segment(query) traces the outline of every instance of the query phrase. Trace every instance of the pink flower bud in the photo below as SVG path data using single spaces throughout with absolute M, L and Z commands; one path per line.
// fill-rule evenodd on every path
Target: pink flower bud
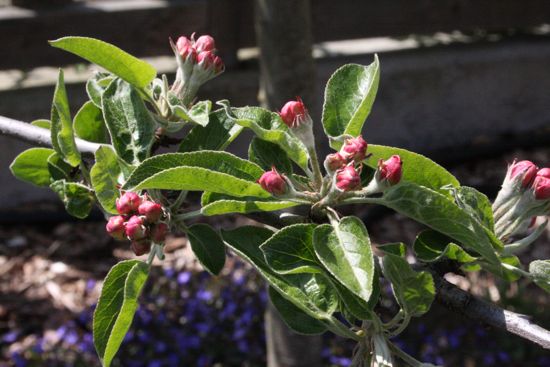
M 145 238 L 147 235 L 147 229 L 144 224 L 142 217 L 134 215 L 127 221 L 126 226 L 125 232 L 127 237 L 131 240 L 139 240 Z
M 341 169 L 336 172 L 336 187 L 343 191 L 350 191 L 357 190 L 361 188 L 361 179 L 359 173 L 352 164 Z
M 297 127 L 303 123 L 309 116 L 308 112 L 306 108 L 301 99 L 298 96 L 296 101 L 290 101 L 285 104 L 282 108 L 279 114 L 283 121 L 288 127 L 293 128 Z
M 111 217 L 110 217 L 106 225 L 106 230 L 109 235 L 114 238 L 118 240 L 122 240 L 125 239 L 125 218 L 122 216 L 113 216 Z
M 131 246 L 132 251 L 134 252 L 136 256 L 141 256 L 149 252 L 151 248 L 151 242 L 147 239 L 142 239 L 138 240 L 132 241 Z
M 181 57 L 184 59 L 194 50 L 193 44 L 191 40 L 184 36 L 182 36 L 178 38 L 176 45 L 177 50 Z
M 162 243 L 165 241 L 166 235 L 169 229 L 167 224 L 165 223 L 159 223 L 155 225 L 154 225 L 151 230 L 151 236 L 152 240 L 156 243 Z
M 550 199 L 550 178 L 542 175 L 537 175 L 534 180 L 533 183 L 533 187 L 535 195 L 536 200 L 545 200 Z M 542 173 L 546 174 L 546 172 Z
M 378 166 L 380 180 L 386 180 L 392 185 L 398 184 L 402 177 L 402 162 L 400 156 L 396 155 L 392 155 L 388 160 L 384 161 L 381 159 Z
M 536 175 L 538 176 L 547 177 L 545 178 L 550 178 L 550 168 L 543 168 L 539 170 Z
M 214 59 L 214 68 L 216 73 L 220 73 L 224 71 L 225 67 L 225 66 L 222 60 L 219 56 L 216 56 Z
M 520 180 L 521 184 L 521 187 L 526 188 L 532 184 L 534 179 L 537 174 L 538 167 L 532 162 L 527 160 L 522 160 L 524 161 L 514 162 L 509 166 L 507 175 L 509 180 Z
M 205 69 L 209 69 L 213 67 L 214 65 L 215 59 L 215 55 L 210 51 L 204 51 L 197 54 L 197 62 Z
M 202 35 L 204 36 L 200 36 L 195 42 L 195 45 L 194 45 L 197 51 L 197 52 L 208 51 L 214 51 L 215 49 L 215 42 L 213 38 L 209 35 Z
M 324 162 L 324 166 L 328 173 L 329 172 L 334 172 L 339 169 L 343 167 L 344 167 L 347 162 L 345 158 L 339 153 L 328 154 Z
M 281 195 L 287 192 L 287 184 L 283 176 L 273 167 L 271 171 L 268 171 L 263 174 L 257 182 L 260 184 L 263 189 L 274 195 Z
M 361 137 L 363 136 L 358 136 L 358 137 L 346 140 L 345 144 L 342 149 L 342 155 L 348 159 L 357 162 L 361 162 L 366 156 L 368 145 L 366 141 Z
M 158 221 L 161 217 L 163 213 L 163 210 L 161 205 L 157 203 L 150 201 L 145 201 L 140 204 L 138 210 L 139 214 L 145 217 L 148 223 L 154 223 Z
M 116 205 L 117 211 L 121 214 L 125 215 L 129 215 L 137 212 L 139 206 L 141 202 L 141 198 L 136 193 L 132 192 L 125 192 L 120 198 L 116 200 Z

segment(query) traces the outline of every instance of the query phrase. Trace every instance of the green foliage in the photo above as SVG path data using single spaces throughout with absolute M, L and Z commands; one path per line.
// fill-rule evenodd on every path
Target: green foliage
M 492 204 L 486 195 L 470 187 L 463 186 L 453 191 L 456 204 L 470 215 L 477 220 L 490 231 L 494 231 L 494 221 L 492 208 Z
M 67 182 L 66 180 L 62 179 L 53 182 L 50 184 L 50 188 L 57 193 L 64 205 L 67 212 L 71 215 L 81 219 L 86 218 L 90 212 L 94 201 L 92 193 L 88 187 L 79 183 L 73 182 Z
M 536 284 L 550 294 L 550 260 L 536 260 L 531 262 L 529 266 L 529 271 L 532 275 L 535 283 Z
M 46 119 L 39 119 L 31 122 L 31 125 L 50 130 L 51 128 L 51 121 Z
M 399 304 L 405 313 L 410 316 L 420 316 L 428 311 L 435 296 L 435 288 L 432 276 L 427 271 L 415 272 L 404 258 L 389 253 L 384 255 L 382 265 L 382 270 L 385 277 L 391 282 L 394 295 Z
M 84 37 L 64 37 L 50 42 L 53 47 L 59 48 L 72 53 L 100 66 L 128 82 L 138 88 L 143 88 L 149 84 L 156 76 L 156 70 L 149 64 L 123 51 L 117 47 L 105 42 L 96 39 Z
M 74 119 L 74 129 L 75 133 L 79 138 L 98 143 L 109 143 L 107 129 L 104 122 L 101 109 L 96 106 L 92 101 L 87 101 L 77 113 Z
M 364 123 L 371 111 L 377 91 L 378 87 L 380 71 L 378 57 L 375 55 L 375 60 L 371 65 L 367 66 L 352 64 L 345 65 L 337 70 L 331 77 L 326 85 L 322 119 L 324 128 L 327 136 L 331 138 L 331 146 L 335 149 L 339 149 L 342 144 L 341 137 L 347 135 L 356 136 L 360 135 Z
M 95 347 L 104 367 L 109 367 L 124 338 L 131 324 L 138 305 L 137 302 L 148 276 L 149 270 L 148 266 L 143 262 L 136 260 L 127 260 L 116 264 L 109 272 L 105 279 L 102 291 L 94 314 L 93 325 L 93 334 Z
M 368 233 L 364 225 L 361 220 L 355 217 L 346 217 L 341 219 L 337 225 L 324 225 L 320 226 L 315 230 L 313 240 L 315 252 L 323 265 L 340 283 L 364 301 L 368 302 L 371 296 L 374 273 L 374 262 Z
M 273 166 L 280 172 L 288 175 L 292 175 L 292 162 L 288 157 L 284 150 L 277 145 L 277 144 L 254 137 L 250 144 L 248 153 L 249 157 L 249 160 L 257 164 L 265 170 L 270 170 Z
M 113 146 L 118 156 L 128 163 L 136 165 L 147 158 L 151 147 L 153 143 L 156 124 L 136 89 L 121 79 L 114 79 L 104 92 L 102 98 L 102 104 L 103 116 L 109 132 Z
M 220 236 L 213 228 L 206 224 L 197 224 L 188 228 L 187 232 L 190 244 L 193 251 L 204 268 L 214 275 L 217 275 L 222 269 L 225 263 L 225 246 Z
M 269 287 L 268 294 L 273 305 L 278 312 L 282 319 L 289 328 L 297 333 L 305 335 L 316 335 L 324 333 L 327 329 L 325 325 L 320 321 L 309 316 L 291 302 L 287 300 L 271 287 Z
M 81 160 L 80 153 L 77 148 L 75 142 L 72 123 L 66 89 L 65 87 L 63 71 L 60 69 L 52 103 L 51 116 L 51 139 L 54 150 L 68 163 L 73 166 L 78 166 Z
M 112 214 L 117 214 L 116 205 L 116 199 L 120 196 L 120 192 L 118 188 L 119 183 L 119 179 L 121 175 L 121 169 L 115 152 L 110 148 L 106 146 L 102 146 L 95 152 L 95 163 L 90 172 L 91 183 L 99 202 L 105 211 Z
M 244 197 L 240 198 L 211 192 L 206 192 L 202 195 L 201 210 L 201 214 L 207 216 L 211 216 L 232 213 L 239 213 L 244 214 L 265 211 L 265 212 L 281 210 L 299 205 L 298 203 L 289 201 L 282 201 L 271 198 L 266 198 L 262 199 L 253 197 Z
M 443 186 L 460 187 L 458 180 L 452 174 L 442 167 L 428 158 L 422 155 L 404 149 L 379 145 L 369 144 L 367 153 L 372 154 L 369 158 L 365 160 L 365 164 L 372 168 L 376 169 L 380 159 L 386 160 L 393 155 L 399 155 L 403 162 L 403 172 L 402 181 L 415 183 L 422 186 L 432 189 L 445 195 L 449 195 L 448 190 Z
M 89 98 L 91 102 L 99 108 L 102 108 L 102 97 L 104 92 L 111 83 L 116 77 L 111 74 L 98 72 L 87 81 L 86 86 L 86 90 Z
M 445 257 L 463 263 L 475 262 L 477 258 L 470 255 L 466 251 L 456 244 L 448 237 L 438 232 L 431 230 L 424 230 L 416 238 L 413 247 L 415 253 L 418 259 L 424 262 L 433 262 L 438 261 Z
M 48 166 L 48 158 L 55 152 L 51 149 L 45 148 L 31 148 L 19 154 L 14 160 L 10 166 L 10 169 L 13 175 L 20 180 L 39 186 L 49 186 L 51 182 L 51 178 Z

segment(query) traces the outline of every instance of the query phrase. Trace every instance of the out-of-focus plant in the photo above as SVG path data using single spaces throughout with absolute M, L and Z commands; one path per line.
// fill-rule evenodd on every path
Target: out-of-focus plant
M 424 156 L 398 148 L 368 144 L 361 135 L 363 125 L 370 112 L 377 92 L 380 69 L 377 56 L 369 66 L 351 64 L 339 68 L 327 82 L 322 118 L 325 133 L 334 151 L 320 162 L 312 129 L 315 123 L 300 99 L 286 103 L 278 114 L 259 107 L 232 107 L 227 100 L 216 102 L 220 108 L 213 110 L 211 101 L 196 101 L 199 86 L 223 72 L 225 66 L 215 52 L 214 40 L 209 36 L 171 41 L 178 67 L 175 80 L 171 85 L 165 75 L 158 79 L 154 67 L 111 45 L 91 38 L 68 37 L 53 41 L 52 45 L 85 58 L 107 70 L 92 77 L 86 85 L 89 99 L 72 119 L 61 70 L 52 104 L 51 119 L 33 123 L 50 130 L 53 149 L 34 148 L 21 153 L 10 167 L 16 177 L 40 186 L 48 186 L 59 195 L 69 213 L 83 219 L 97 202 L 108 218 L 106 231 L 117 239 L 128 239 L 137 257 L 148 253 L 148 260 L 124 260 L 112 268 L 105 280 L 93 319 L 94 345 L 104 367 L 110 365 L 130 327 L 154 258 L 163 259 L 164 238 L 169 231 L 185 233 L 197 258 L 208 271 L 217 275 L 224 266 L 226 246 L 253 265 L 268 283 L 270 299 L 290 328 L 304 334 L 317 334 L 329 331 L 357 342 L 352 358 L 353 366 L 393 366 L 397 357 L 410 366 L 430 366 L 416 360 L 390 340 L 406 329 L 411 319 L 427 313 L 436 295 L 435 264 L 446 258 L 466 271 L 488 271 L 511 282 L 525 276 L 550 292 L 550 260 L 536 260 L 525 271 L 514 253 L 532 243 L 541 234 L 546 222 L 527 236 L 522 236 L 534 217 L 548 214 L 550 203 L 550 176 L 546 168 L 540 170 L 531 162 L 512 163 L 495 203 L 473 188 L 462 186 L 449 172 Z M 412 247 L 419 263 L 413 268 L 405 258 L 406 246 L 402 243 L 383 244 L 374 251 L 365 224 L 356 216 L 341 217 L 337 207 L 348 205 L 384 205 L 431 228 L 420 233 Z M 246 226 L 219 232 L 205 224 L 190 224 L 198 216 L 213 216 L 232 213 L 251 214 L 268 226 Z M 379 277 L 389 281 L 400 309 L 391 319 L 384 320 L 375 310 L 380 294 Z M 255 134 L 249 145 L 249 159 L 242 159 L 223 151 L 246 127 Z M 93 159 L 82 155 L 74 136 L 100 144 Z M 201 210 L 190 211 L 186 201 L 188 191 L 202 191 Z M 176 145 L 175 153 L 155 154 L 158 147 Z M 172 135 L 187 126 L 191 127 L 181 139 Z M 300 207 L 296 213 L 284 212 L 290 207 Z

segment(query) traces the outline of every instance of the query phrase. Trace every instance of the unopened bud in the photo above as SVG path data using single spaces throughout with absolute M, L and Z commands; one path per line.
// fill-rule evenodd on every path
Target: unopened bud
M 151 242 L 147 239 L 143 238 L 145 239 L 136 240 L 132 241 L 131 246 L 132 250 L 135 254 L 136 256 L 140 256 L 145 254 L 149 252 L 151 249 Z
M 194 51 L 194 49 L 193 44 L 191 40 L 184 36 L 180 36 L 177 41 L 176 43 L 176 47 L 178 52 L 183 59 L 185 59 L 190 53 Z
M 287 126 L 291 128 L 295 128 L 303 124 L 312 121 L 305 106 L 301 99 L 298 96 L 296 101 L 290 101 L 285 104 L 282 108 L 279 114 L 283 121 Z
M 162 243 L 165 241 L 166 235 L 169 229 L 167 224 L 165 223 L 158 223 L 153 226 L 151 230 L 151 236 L 152 240 L 156 243 Z
M 125 232 L 127 237 L 131 240 L 139 240 L 145 238 L 147 235 L 147 228 L 145 227 L 143 219 L 139 216 L 134 215 L 127 221 L 126 226 Z
M 545 178 L 550 178 L 550 168 L 543 168 L 539 170 L 536 175 L 538 176 L 547 177 Z
M 522 160 L 524 161 L 514 162 L 509 166 L 507 174 L 506 180 L 512 182 L 518 182 L 522 188 L 527 188 L 532 184 L 534 179 L 537 174 L 537 167 L 533 162 L 526 160 Z
M 205 51 L 214 51 L 215 49 L 215 42 L 213 38 L 209 35 L 202 35 L 204 36 L 200 36 L 195 42 L 195 45 L 194 45 L 198 53 Z
M 542 175 L 537 175 L 533 182 L 533 188 L 536 200 L 545 200 L 550 199 L 550 178 Z M 542 173 L 545 174 L 545 172 Z
M 139 214 L 145 217 L 148 223 L 154 223 L 158 221 L 161 217 L 163 213 L 163 210 L 161 205 L 157 203 L 150 201 L 145 201 L 140 204 L 138 210 Z
M 341 169 L 336 172 L 336 186 L 339 190 L 344 191 L 348 191 L 359 190 L 361 187 L 361 179 L 359 173 L 352 164 Z
M 324 162 L 324 166 L 327 172 L 332 173 L 345 166 L 346 162 L 346 159 L 339 153 L 328 154 Z
M 398 184 L 402 177 L 402 163 L 401 159 L 399 155 L 392 155 L 388 160 L 384 161 L 381 159 L 379 162 L 378 167 L 379 181 L 386 181 L 392 185 Z
M 223 72 L 225 68 L 225 66 L 222 60 L 219 56 L 215 56 L 214 61 L 214 69 L 216 74 Z
M 111 217 L 110 217 L 106 225 L 106 230 L 108 234 L 112 237 L 116 239 L 121 240 L 125 239 L 125 218 L 122 216 L 113 216 Z
M 358 137 L 345 140 L 345 144 L 342 148 L 341 152 L 344 157 L 349 160 L 353 160 L 356 162 L 361 162 L 366 156 L 368 145 L 366 141 L 361 137 L 363 136 L 358 136 Z
M 286 193 L 288 188 L 287 189 L 287 184 L 285 178 L 273 167 L 271 171 L 268 171 L 263 174 L 258 181 L 262 188 L 270 193 L 274 195 L 282 195 Z
M 125 192 L 121 197 L 116 200 L 116 208 L 119 213 L 124 215 L 128 215 L 136 213 L 141 202 L 140 196 L 133 192 Z

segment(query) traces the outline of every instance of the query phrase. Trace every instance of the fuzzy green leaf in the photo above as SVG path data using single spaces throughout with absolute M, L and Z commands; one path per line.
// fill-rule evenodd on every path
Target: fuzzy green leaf
M 108 132 L 103 119 L 102 111 L 92 102 L 88 100 L 77 113 L 74 119 L 74 127 L 75 133 L 79 138 L 98 143 L 108 143 Z
M 438 232 L 431 230 L 424 230 L 416 238 L 413 247 L 413 249 L 418 259 L 424 262 L 434 262 L 439 260 L 444 257 L 463 263 L 469 263 L 477 260 L 477 258 L 470 255 L 466 251 L 456 244 L 448 237 Z
M 49 186 L 51 182 L 51 178 L 48 166 L 48 158 L 55 152 L 51 149 L 45 148 L 33 148 L 26 150 L 19 154 L 10 165 L 10 169 L 13 175 L 20 180 L 39 186 Z
M 116 199 L 120 196 L 120 192 L 118 188 L 121 169 L 116 155 L 110 147 L 102 146 L 95 152 L 95 163 L 90 172 L 91 182 L 97 198 L 104 210 L 112 214 L 117 214 L 116 205 Z
M 241 198 L 220 194 L 210 192 L 206 192 L 202 194 L 201 206 L 202 204 L 201 214 L 207 216 L 211 216 L 232 213 L 239 213 L 244 214 L 263 211 L 276 211 L 296 206 L 300 204 L 289 201 L 280 201 L 274 198 L 262 199 L 251 197 L 247 197 Z
M 88 187 L 79 183 L 73 182 L 67 182 L 65 179 L 55 181 L 50 184 L 50 188 L 55 192 L 56 192 L 64 204 L 66 210 L 71 215 L 81 219 L 86 218 L 90 212 L 94 201 L 92 193 Z
M 225 246 L 220 236 L 213 228 L 206 224 L 197 224 L 190 227 L 187 233 L 192 250 L 204 268 L 214 275 L 218 275 L 225 263 Z
M 251 161 L 257 164 L 267 171 L 274 167 L 280 172 L 288 175 L 292 175 L 292 162 L 288 157 L 284 150 L 276 144 L 254 137 L 250 144 L 248 154 Z

